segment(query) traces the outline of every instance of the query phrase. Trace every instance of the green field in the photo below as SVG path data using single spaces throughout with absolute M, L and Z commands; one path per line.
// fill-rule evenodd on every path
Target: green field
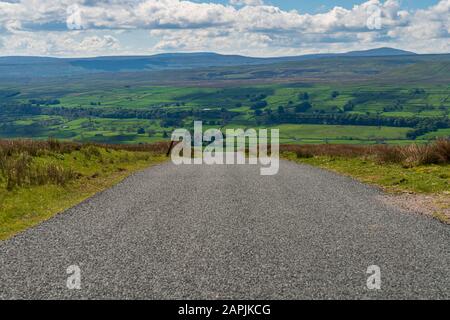
M 84 118 L 73 120 L 67 120 L 60 117 L 37 116 L 21 120 L 16 120 L 14 124 L 33 127 L 33 123 L 43 121 L 55 123 L 42 130 L 33 133 L 33 138 L 45 140 L 48 136 L 62 140 L 88 141 L 104 143 L 149 143 L 168 139 L 173 128 L 162 128 L 157 121 L 138 119 L 126 119 Z M 403 144 L 413 142 L 406 138 L 406 133 L 412 128 L 407 128 L 342 125 L 285 124 L 273 126 L 255 126 L 255 128 L 280 129 L 280 143 L 348 143 L 355 144 L 364 143 L 388 142 L 396 144 Z M 4 138 L 19 138 L 27 135 L 20 131 L 10 135 L 3 135 Z M 445 129 L 435 135 L 444 136 L 450 132 Z M 228 125 L 223 128 L 240 128 L 240 125 Z M 207 124 L 204 128 L 216 127 Z M 145 133 L 137 133 L 142 128 Z
M 18 93 L 10 97 L 15 88 L 0 88 L 0 105 L 21 105 L 38 111 L 8 112 L 0 111 L 0 137 L 7 138 L 29 137 L 39 139 L 50 137 L 66 140 L 117 143 L 135 143 L 160 141 L 168 138 L 173 129 L 180 127 L 191 128 L 194 120 L 203 120 L 206 125 L 212 127 L 226 126 L 280 128 L 282 143 L 386 143 L 403 144 L 417 141 L 421 143 L 439 137 L 450 136 L 448 127 L 434 126 L 437 121 L 449 121 L 450 105 L 450 86 L 441 84 L 407 85 L 351 84 L 315 84 L 301 83 L 211 87 L 193 86 L 151 86 L 142 84 L 124 85 L 103 83 L 90 89 L 77 87 L 79 82 L 67 83 L 66 90 L 53 90 L 44 85 L 16 88 Z M 395 122 L 412 119 L 425 123 L 399 124 Z M 407 133 L 424 126 L 428 129 L 419 131 L 413 136 Z M 434 122 L 428 124 L 427 119 Z
M 280 129 L 280 143 L 321 143 L 325 142 L 334 143 L 341 143 L 344 141 L 348 143 L 371 142 L 386 140 L 406 140 L 406 134 L 410 128 L 379 127 L 367 126 L 354 126 L 350 125 L 346 126 L 328 125 L 310 125 L 306 124 L 302 125 L 288 124 L 271 127 Z
M 362 113 L 375 113 L 387 116 L 420 116 L 427 117 L 448 115 L 450 107 L 450 86 L 446 85 L 398 86 L 388 86 L 372 85 L 368 86 L 344 85 L 314 85 L 302 84 L 293 86 L 276 84 L 233 88 L 216 88 L 159 86 L 122 88 L 118 87 L 95 90 L 79 93 L 70 93 L 66 95 L 24 94 L 27 98 L 31 97 L 47 99 L 57 99 L 61 102 L 53 106 L 76 107 L 115 107 L 135 109 L 139 108 L 170 107 L 178 109 L 195 108 L 227 108 L 240 111 L 249 111 L 255 97 L 262 95 L 266 96 L 267 107 L 275 110 L 280 106 L 288 107 L 303 101 L 298 96 L 307 92 L 312 108 L 307 112 L 330 111 L 343 111 L 345 105 L 351 100 L 355 100 L 355 107 L 349 112 Z M 24 102 L 30 99 L 21 99 L 20 95 L 16 98 Z

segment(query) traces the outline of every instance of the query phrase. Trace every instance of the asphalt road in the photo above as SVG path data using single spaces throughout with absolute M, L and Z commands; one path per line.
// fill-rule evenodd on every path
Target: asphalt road
M 380 192 L 345 177 L 310 167 L 282 161 L 279 174 L 275 176 L 260 176 L 258 166 L 176 166 L 166 163 L 136 174 L 114 187 L 47 221 L 0 244 L 0 298 L 30 298 L 39 299 L 68 298 L 232 299 L 317 299 L 347 298 L 354 299 L 417 298 L 450 298 L 450 228 L 432 219 L 412 213 L 405 213 L 389 207 L 379 200 Z M 366 287 L 367 269 L 371 265 L 379 265 L 381 272 L 381 290 L 370 290 Z M 68 290 L 66 284 L 69 275 L 65 272 L 70 264 L 79 266 L 81 274 L 81 289 Z

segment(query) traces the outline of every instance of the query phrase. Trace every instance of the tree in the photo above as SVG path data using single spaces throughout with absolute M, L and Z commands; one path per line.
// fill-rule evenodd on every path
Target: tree
M 348 101 L 344 106 L 343 108 L 345 112 L 352 111 L 353 111 L 354 107 L 354 105 L 353 101 Z
M 145 129 L 141 127 L 141 129 L 140 127 L 137 131 L 137 134 L 145 134 Z
M 306 92 L 302 93 L 300 93 L 299 96 L 299 100 L 309 100 L 309 94 Z
M 262 114 L 262 110 L 261 109 L 257 109 L 254 111 L 254 115 L 257 116 L 261 116 Z
M 341 94 L 337 91 L 333 91 L 331 94 L 331 96 L 333 99 L 339 96 Z
M 267 103 L 264 99 L 263 101 L 259 101 L 252 105 L 251 108 L 253 110 L 265 108 L 267 105 Z
M 280 114 L 284 114 L 285 110 L 283 106 L 279 106 L 278 109 L 278 113 Z
M 309 102 L 305 101 L 306 102 L 303 102 L 295 107 L 295 112 L 299 113 L 300 112 L 305 112 L 312 108 L 312 106 Z

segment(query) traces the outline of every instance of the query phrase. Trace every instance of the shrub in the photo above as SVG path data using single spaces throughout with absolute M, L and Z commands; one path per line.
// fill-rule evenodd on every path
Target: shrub
M 353 157 L 364 156 L 370 153 L 370 147 L 366 146 L 342 145 L 324 144 L 322 145 L 291 145 L 281 146 L 281 151 L 287 151 L 297 153 L 298 151 L 302 152 L 306 154 L 309 153 L 315 156 L 325 156 L 348 157 Z
M 379 146 L 372 151 L 374 152 L 376 161 L 380 164 L 395 163 L 401 163 L 404 159 L 404 155 L 401 151 L 401 148 L 397 147 L 387 146 Z
M 0 140 L 0 181 L 4 182 L 7 190 L 12 190 L 17 187 L 50 184 L 64 185 L 81 175 L 71 169 L 57 164 L 57 160 L 64 159 L 64 154 L 76 151 L 80 151 L 89 159 L 93 157 L 97 158 L 100 163 L 104 161 L 101 150 L 123 150 L 132 152 L 136 151 L 140 153 L 132 154 L 133 159 L 138 160 L 148 160 L 152 154 L 166 154 L 169 144 L 167 143 L 128 145 L 117 145 L 95 144 L 84 145 L 80 143 L 68 142 L 63 142 L 53 139 L 45 141 L 24 140 Z M 51 159 L 57 159 L 56 161 L 52 160 L 36 161 L 37 157 L 49 155 Z M 126 162 L 130 160 L 130 156 L 127 154 L 119 160 Z
M 434 146 L 434 151 L 437 155 L 439 162 L 444 163 L 450 163 L 450 139 L 439 139 L 434 143 L 433 148 Z
M 13 157 L 8 158 L 2 166 L 4 175 L 6 178 L 6 189 L 11 192 L 15 187 L 30 186 L 34 186 L 48 184 L 64 185 L 78 176 L 72 169 L 63 167 L 52 163 L 44 164 L 37 164 L 33 162 L 33 158 L 29 155 L 25 153 L 21 153 Z
M 450 139 L 440 139 L 432 144 L 426 145 L 420 145 L 414 144 L 407 146 L 390 146 L 384 145 L 366 146 L 344 145 L 331 145 L 327 144 L 321 145 L 285 145 L 280 148 L 281 151 L 294 152 L 298 158 L 309 158 L 313 156 L 322 156 L 351 158 L 358 157 L 374 159 L 378 164 L 400 164 L 409 167 L 432 164 L 450 164 Z
M 97 147 L 93 145 L 89 145 L 87 146 L 82 148 L 81 151 L 86 158 L 87 159 L 89 160 L 90 159 L 93 157 L 101 158 L 102 155 L 100 149 Z
M 29 177 L 29 185 L 37 185 L 52 184 L 64 186 L 65 185 L 79 176 L 77 173 L 70 168 L 66 168 L 62 166 L 57 165 L 53 163 L 42 165 L 35 165 L 30 168 Z
M 27 181 L 29 176 L 29 172 L 32 160 L 31 156 L 26 153 L 22 152 L 16 156 L 8 158 L 4 164 L 4 169 L 6 174 L 6 178 L 7 184 L 6 186 L 7 190 L 12 190 L 16 186 L 20 186 L 24 185 Z
M 311 158 L 315 156 L 309 151 L 305 150 L 298 150 L 296 153 L 297 158 Z

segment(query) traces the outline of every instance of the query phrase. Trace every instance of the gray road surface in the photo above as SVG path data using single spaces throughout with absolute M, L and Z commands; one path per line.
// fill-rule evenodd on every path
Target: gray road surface
M 68 298 L 223 299 L 319 299 L 450 298 L 450 228 L 432 219 L 412 213 L 402 212 L 387 206 L 379 200 L 380 192 L 348 178 L 307 166 L 282 161 L 279 174 L 275 176 L 260 176 L 258 166 L 176 166 L 166 163 L 136 174 L 114 187 L 47 221 L 0 244 L 0 298 L 30 298 L 41 299 Z M 371 264 L 381 267 L 381 290 L 368 290 L 366 286 L 367 269 Z M 65 270 L 71 265 L 78 265 L 81 271 L 81 290 L 69 290 L 66 285 L 68 275 Z

